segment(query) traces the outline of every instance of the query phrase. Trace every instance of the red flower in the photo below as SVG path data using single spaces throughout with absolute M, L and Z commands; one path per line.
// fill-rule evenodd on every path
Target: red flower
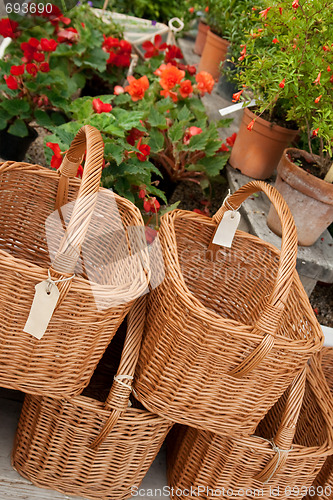
M 242 48 L 243 46 L 243 48 L 240 54 L 241 54 L 239 58 L 237 59 L 240 61 L 241 61 L 245 58 L 246 54 L 246 44 L 244 45 L 240 45 Z
M 131 145 L 134 146 L 137 140 L 144 136 L 145 134 L 145 132 L 141 131 L 136 128 L 132 128 L 129 133 L 130 134 L 126 137 L 126 141 Z
M 215 83 L 213 78 L 211 74 L 205 71 L 202 71 L 196 75 L 197 89 L 201 92 L 201 96 L 203 96 L 206 92 L 211 93 Z
M 207 208 L 205 208 L 205 211 L 203 211 L 199 209 L 195 208 L 194 210 L 193 208 L 193 212 L 194 212 L 201 215 L 208 216 L 209 216 L 209 213 L 207 213 Z M 228 147 L 227 150 L 228 152 Z
M 57 35 L 58 43 L 67 43 L 71 45 L 76 42 L 78 41 L 79 35 L 78 31 L 74 28 L 70 27 L 59 31 Z
M 318 308 L 313 308 L 314 313 L 317 315 L 319 314 Z
M 161 86 L 164 90 L 169 90 L 174 89 L 175 85 L 179 84 L 184 77 L 185 75 L 185 71 L 181 70 L 180 70 L 171 64 L 170 63 L 166 65 L 166 66 L 161 73 L 161 77 L 159 81 L 159 82 Z
M 112 109 L 112 105 L 107 103 L 103 103 L 100 98 L 95 98 L 94 100 L 93 98 L 92 104 L 94 111 L 99 114 L 105 112 L 110 112 Z
M 279 87 L 283 89 L 285 86 L 285 78 L 279 83 Z
M 292 8 L 294 8 L 296 10 L 299 6 L 299 0 L 294 0 L 292 4 Z
M 233 147 L 237 136 L 237 133 L 233 133 L 231 136 L 226 139 L 227 144 L 231 147 Z
M 145 144 L 141 144 L 137 146 L 140 151 L 140 153 L 136 153 L 137 158 L 141 161 L 143 162 L 146 161 L 148 156 L 149 156 L 150 152 L 151 149 L 149 145 Z
M 169 97 L 176 103 L 178 101 L 178 97 L 177 92 L 175 92 L 171 90 L 161 90 L 160 93 L 160 95 L 164 96 L 165 98 Z
M 152 197 L 144 201 L 144 209 L 147 213 L 152 212 L 156 213 L 158 212 L 160 208 L 160 204 L 156 198 L 157 197 Z
M 16 30 L 19 25 L 16 21 L 12 21 L 8 18 L 4 18 L 0 20 L 0 35 L 6 38 L 6 37 L 15 38 L 19 35 L 16 31 Z
M 179 91 L 182 97 L 185 98 L 190 96 L 193 92 L 193 88 L 190 80 L 185 80 L 180 83 L 180 87 Z
M 40 64 L 39 68 L 41 72 L 46 73 L 50 71 L 50 67 L 48 62 L 44 62 Z
M 195 10 L 194 7 L 191 7 L 187 10 L 189 10 L 189 13 L 193 14 Z
M 158 56 L 160 51 L 164 51 L 167 47 L 167 43 L 162 43 L 162 39 L 161 35 L 157 34 L 154 39 L 154 43 L 150 42 L 152 41 L 147 41 L 143 42 L 142 47 L 145 52 L 144 57 L 147 58 L 151 58 L 157 56 Z
M 59 144 L 55 143 L 47 142 L 46 145 L 48 147 L 54 152 L 54 155 L 52 156 L 51 163 L 51 167 L 54 168 L 58 169 L 60 166 L 62 162 L 62 157 L 60 148 Z
M 34 63 L 30 63 L 26 64 L 26 71 L 30 74 L 35 77 L 36 76 L 38 72 L 38 68 L 36 64 Z
M 130 54 L 126 53 L 118 53 L 120 54 L 116 54 L 115 58 L 113 60 L 113 64 L 118 67 L 129 67 L 130 65 Z M 110 64 L 109 61 L 108 64 Z
M 319 127 L 318 128 L 312 131 L 312 133 L 311 137 L 313 138 L 317 136 L 318 135 Z
M 259 15 L 265 19 L 267 19 L 267 15 L 269 11 L 272 8 L 270 7 L 267 8 L 259 12 Z
M 193 65 L 188 65 L 186 66 L 186 70 L 191 76 L 195 75 L 197 70 L 195 66 Z
M 209 11 L 209 6 L 206 6 L 205 9 L 204 9 L 207 14 Z
M 241 95 L 244 91 L 244 89 L 236 93 L 234 93 L 232 97 L 233 97 L 232 102 L 236 102 L 239 101 Z
M 145 198 L 147 193 L 146 192 L 146 186 L 142 187 L 139 191 L 138 197 L 141 199 L 144 199 Z
M 323 49 L 325 52 L 330 50 L 329 49 L 329 48 L 326 44 L 324 47 L 323 45 Z
M 81 178 L 82 178 L 83 174 L 83 169 L 82 165 L 79 165 L 77 172 L 76 177 Z
M 229 152 L 229 149 L 225 143 L 222 143 L 220 147 L 217 152 Z
M 183 144 L 188 145 L 189 145 L 191 137 L 198 135 L 202 133 L 202 129 L 198 127 L 194 126 L 190 126 L 185 132 L 183 140 Z
M 313 102 L 318 103 L 322 97 L 322 95 L 319 95 L 315 100 L 315 101 Z
M 130 85 L 126 86 L 124 90 L 130 94 L 132 98 L 133 99 L 131 100 L 135 102 L 144 98 L 145 92 L 149 87 L 149 83 L 148 79 L 146 75 L 145 75 L 138 79 L 135 79 L 133 76 L 129 76 L 128 79 L 129 84 Z
M 171 62 L 175 59 L 183 59 L 183 54 L 180 48 L 175 45 L 168 45 L 165 57 L 165 63 L 167 63 Z
M 114 88 L 114 95 L 119 95 L 124 93 L 125 91 L 123 87 L 119 85 L 116 85 Z
M 328 65 L 327 67 L 327 71 L 330 72 L 331 70 L 330 66 Z
M 28 42 L 22 42 L 20 46 L 23 52 L 23 59 L 22 57 L 23 62 L 29 63 L 29 62 L 33 61 L 36 57 L 37 56 L 38 57 L 40 47 L 40 43 L 37 39 L 32 37 L 33 38 L 30 38 Z M 43 54 L 43 59 L 41 60 L 44 60 L 44 56 Z
M 42 50 L 46 52 L 52 52 L 56 50 L 58 44 L 57 43 L 54 39 L 51 39 L 49 40 L 45 38 L 42 38 L 41 41 L 40 40 Z
M 129 53 L 130 54 L 132 50 L 132 46 L 131 43 L 125 40 L 121 40 L 120 42 L 120 46 L 121 52 L 125 53 Z
M 24 64 L 20 65 L 16 65 L 18 66 L 12 65 L 10 71 L 11 75 L 18 76 L 24 74 Z
M 18 83 L 15 77 L 11 75 L 10 76 L 6 76 L 5 74 L 4 78 L 6 82 L 7 86 L 10 90 L 17 90 L 18 88 Z
M 319 72 L 317 77 L 314 81 L 313 83 L 316 85 L 320 85 L 321 72 Z
M 111 49 L 117 48 L 120 46 L 120 42 L 118 38 L 108 37 L 106 37 L 103 33 L 104 41 L 102 45 L 102 49 L 106 52 L 109 52 L 113 50 Z
M 250 131 L 252 131 L 255 121 L 255 119 L 254 119 L 248 124 L 247 129 Z
M 279 43 L 278 39 L 275 37 L 272 41 L 272 43 L 277 44 L 275 43 Z
M 282 15 L 283 8 L 281 7 L 279 7 L 280 16 L 281 15 Z
M 49 100 L 47 96 L 43 95 L 39 96 L 35 96 L 33 99 L 33 102 L 39 107 L 41 107 L 49 105 Z
M 43 53 L 39 52 L 35 52 L 33 58 L 36 62 L 43 62 L 45 59 L 45 55 Z

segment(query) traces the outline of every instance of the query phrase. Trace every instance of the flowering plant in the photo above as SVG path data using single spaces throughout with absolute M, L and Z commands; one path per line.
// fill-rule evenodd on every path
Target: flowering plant
M 53 136 L 48 136 L 45 146 L 46 157 L 52 168 L 59 168 L 64 153 L 69 147 L 73 138 L 81 126 L 89 124 L 101 131 L 105 146 L 104 152 L 106 165 L 103 171 L 102 182 L 105 187 L 111 187 L 119 194 L 135 202 L 142 201 L 139 203 L 149 202 L 151 207 L 159 207 L 159 201 L 153 199 L 157 196 L 166 202 L 164 194 L 152 183 L 151 174 L 162 176 L 158 170 L 149 159 L 151 149 L 148 143 L 147 132 L 142 123 L 143 113 L 139 111 L 130 111 L 117 107 L 113 107 L 114 95 L 105 95 L 97 98 L 87 97 L 80 98 L 73 101 L 69 109 L 73 120 L 53 129 Z M 142 197 L 143 189 L 146 194 Z
M 88 4 L 78 5 L 67 13 L 65 17 L 57 6 L 53 5 L 50 13 L 45 12 L 41 16 L 38 12 L 22 17 L 17 15 L 11 18 L 11 24 L 14 28 L 13 33 L 13 40 L 6 53 L 12 56 L 19 56 L 22 42 L 27 42 L 31 38 L 51 38 L 59 44 L 54 55 L 56 59 L 56 67 L 72 77 L 75 75 L 80 88 L 83 88 L 87 80 L 100 89 L 102 84 L 106 86 L 105 90 L 112 91 L 113 85 L 123 79 L 130 64 L 132 47 L 128 42 L 122 39 L 122 34 L 118 26 L 112 22 L 106 23 L 98 17 Z M 2 30 L 0 25 L 0 35 L 8 28 L 4 23 Z
M 190 180 L 206 186 L 209 178 L 217 176 L 228 160 L 228 147 L 219 141 L 217 128 L 228 124 L 231 120 L 222 120 L 218 123 L 209 123 L 204 107 L 198 96 L 202 96 L 212 91 L 214 84 L 212 76 L 207 71 L 196 74 L 196 67 L 187 66 L 177 61 L 183 56 L 177 47 L 164 45 L 158 34 L 153 41 L 145 45 L 148 72 L 139 78 L 131 77 L 127 78 L 129 83 L 119 94 L 114 100 L 114 104 L 141 112 L 153 160 L 160 170 L 174 182 L 184 179 Z
M 266 113 L 271 122 L 282 118 L 290 123 L 294 122 L 306 135 L 310 153 L 319 152 L 319 164 L 323 172 L 327 171 L 331 162 L 333 127 L 331 117 L 333 105 L 333 43 L 333 26 L 331 21 L 333 14 L 333 3 L 328 0 L 273 0 L 267 8 L 258 12 L 258 17 L 261 22 L 261 28 L 250 31 L 239 58 L 241 68 L 240 82 L 251 90 L 258 106 L 258 114 Z M 234 95 L 234 102 L 244 97 L 244 89 Z M 248 128 L 252 129 L 252 121 Z
M 58 43 L 52 39 L 43 38 L 39 39 L 31 38 L 26 42 L 22 42 L 20 48 L 21 58 L 15 57 L 6 57 L 0 63 L 0 130 L 6 129 L 13 135 L 24 137 L 29 134 L 28 127 L 29 123 L 35 120 L 41 125 L 48 127 L 63 123 L 65 119 L 63 114 L 58 111 L 65 109 L 69 103 L 71 96 L 75 91 L 77 87 L 75 79 L 67 79 L 65 75 L 61 70 L 53 68 L 52 59 Z

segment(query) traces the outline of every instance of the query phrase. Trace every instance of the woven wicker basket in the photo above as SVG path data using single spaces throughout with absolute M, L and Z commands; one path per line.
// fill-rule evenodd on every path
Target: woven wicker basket
M 328 457 L 324 464 L 307 496 L 303 498 L 307 500 L 331 500 L 333 497 L 333 455 Z M 318 372 L 318 379 L 320 376 L 322 370 L 331 392 L 332 409 L 333 407 L 333 348 L 325 347 L 318 354 L 311 359 L 311 363 L 314 371 Z M 333 418 L 331 424 L 333 429 Z
M 311 354 L 319 349 L 323 340 L 323 335 L 295 269 L 297 250 L 296 230 L 290 211 L 279 193 L 272 187 L 260 181 L 254 181 L 241 188 L 228 199 L 212 219 L 190 212 L 176 210 L 163 216 L 159 234 L 165 262 L 165 281 L 150 294 L 144 339 L 137 368 L 135 387 L 138 398 L 147 408 L 176 422 L 221 433 L 249 435 L 253 433 L 258 423 L 287 388 L 300 370 L 304 367 Z M 251 235 L 237 231 L 231 248 L 219 247 L 219 252 L 210 251 L 213 234 L 228 207 L 235 209 L 256 191 L 263 191 L 275 206 L 281 219 L 283 231 L 281 253 L 273 246 Z
M 143 409 L 128 406 L 133 375 L 141 340 L 145 312 L 144 305 L 144 298 L 140 298 L 129 312 L 127 334 L 120 364 L 105 404 L 92 397 L 94 389 L 89 386 L 86 390 L 91 396 L 80 396 L 58 400 L 36 396 L 26 396 L 18 426 L 14 448 L 12 462 L 17 471 L 38 486 L 49 488 L 71 495 L 79 495 L 86 498 L 115 500 L 129 497 L 133 487 L 139 485 L 163 442 L 172 423 Z M 112 361 L 107 361 L 106 375 L 108 375 Z M 99 382 L 97 388 L 97 396 L 101 394 Z
M 55 397 L 78 394 L 87 385 L 95 367 L 134 300 L 145 292 L 147 285 L 146 275 L 137 255 L 130 259 L 131 270 L 125 255 L 129 250 L 125 231 L 131 226 L 143 226 L 140 211 L 130 202 L 99 187 L 103 156 L 103 142 L 100 133 L 94 128 L 87 125 L 80 130 L 67 153 L 58 172 L 37 165 L 9 162 L 0 165 L 0 386 L 35 394 L 51 395 Z M 103 218 L 95 216 L 93 210 L 107 192 L 119 210 L 115 215 L 108 214 L 108 221 L 113 217 L 115 228 L 113 240 L 103 255 L 115 264 L 105 276 L 100 276 L 96 283 L 92 283 L 84 270 L 84 259 L 80 271 L 76 271 L 81 246 L 87 232 L 101 229 L 96 224 L 102 224 Z M 48 279 L 48 270 L 52 280 L 75 277 L 59 283 L 60 296 L 54 313 L 44 336 L 39 340 L 31 335 L 23 332 L 34 297 L 35 285 Z M 74 207 L 65 235 L 57 230 L 47 240 L 46 225 L 47 218 L 67 202 L 73 202 Z M 90 243 L 88 265 L 101 269 L 101 248 L 106 246 L 102 237 Z M 74 177 L 86 149 L 87 154 L 82 183 Z M 106 309 L 98 308 L 95 300 L 106 296 L 114 299 L 114 306 L 108 305 Z M 51 241 L 55 249 L 55 258 L 51 261 L 48 245 Z
M 329 453 L 333 453 L 333 429 L 328 411 L 329 403 L 329 389 L 306 367 L 287 391 L 265 417 L 256 430 L 256 434 L 250 437 L 226 437 L 190 427 L 182 428 L 176 436 L 168 437 L 168 476 L 169 486 L 174 488 L 174 498 L 182 498 L 181 491 L 192 489 L 192 497 L 198 492 L 201 499 L 210 499 L 218 496 L 230 498 L 260 498 L 267 500 L 276 497 L 282 500 L 292 499 L 297 500 L 303 497 Z M 306 384 L 304 393 L 305 372 Z

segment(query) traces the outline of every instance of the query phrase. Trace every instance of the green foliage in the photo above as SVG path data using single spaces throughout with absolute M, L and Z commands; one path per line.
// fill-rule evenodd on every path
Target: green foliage
M 331 44 L 333 39 L 333 3 L 328 0 L 300 0 L 298 7 L 288 0 L 275 0 L 269 4 L 269 8 L 258 15 L 261 25 L 261 31 L 253 30 L 249 35 L 246 42 L 246 55 L 241 65 L 240 83 L 250 88 L 258 104 L 259 114 L 267 110 L 273 118 L 278 112 L 285 120 L 295 122 L 299 128 L 307 133 L 309 150 L 312 150 L 311 135 L 315 129 L 321 142 L 320 154 L 322 166 L 329 165 L 332 148 L 333 124 L 331 118 L 333 106 L 332 75 L 333 67 L 333 53 Z
M 174 17 L 183 17 L 187 8 L 185 0 L 156 0 L 153 2 L 149 0 L 115 0 L 113 4 L 113 10 L 137 17 L 158 21 L 167 24 L 170 19 Z

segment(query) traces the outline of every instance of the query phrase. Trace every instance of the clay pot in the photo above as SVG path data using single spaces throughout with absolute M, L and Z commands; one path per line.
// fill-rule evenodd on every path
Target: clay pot
M 220 72 L 220 66 L 226 58 L 229 45 L 228 41 L 223 39 L 215 34 L 210 30 L 207 33 L 207 37 L 205 46 L 199 63 L 198 72 L 203 71 L 207 71 L 212 75 L 214 79 L 218 79 Z
M 282 195 L 287 203 L 294 218 L 297 230 L 299 246 L 311 246 L 320 236 L 323 232 L 333 221 L 333 184 L 329 183 L 314 176 L 296 165 L 289 159 L 288 154 L 295 158 L 302 156 L 312 162 L 312 158 L 310 154 L 305 151 L 289 148 L 284 151 L 277 169 L 278 173 L 275 186 Z M 281 236 L 281 225 L 275 209 L 271 206 L 267 219 L 268 227 L 275 233 Z
M 285 128 L 271 123 L 257 116 L 247 108 L 245 108 L 242 120 L 238 134 L 230 156 L 229 162 L 231 166 L 241 171 L 243 174 L 256 179 L 267 179 L 272 175 L 279 162 L 285 148 L 289 146 L 296 136 L 298 131 Z M 246 128 L 255 117 L 256 119 L 252 131 L 250 131 Z
M 197 55 L 201 56 L 206 42 L 207 34 L 209 30 L 210 29 L 208 25 L 202 21 L 200 21 L 198 27 L 198 31 L 197 36 L 195 41 L 195 45 L 193 50 Z

